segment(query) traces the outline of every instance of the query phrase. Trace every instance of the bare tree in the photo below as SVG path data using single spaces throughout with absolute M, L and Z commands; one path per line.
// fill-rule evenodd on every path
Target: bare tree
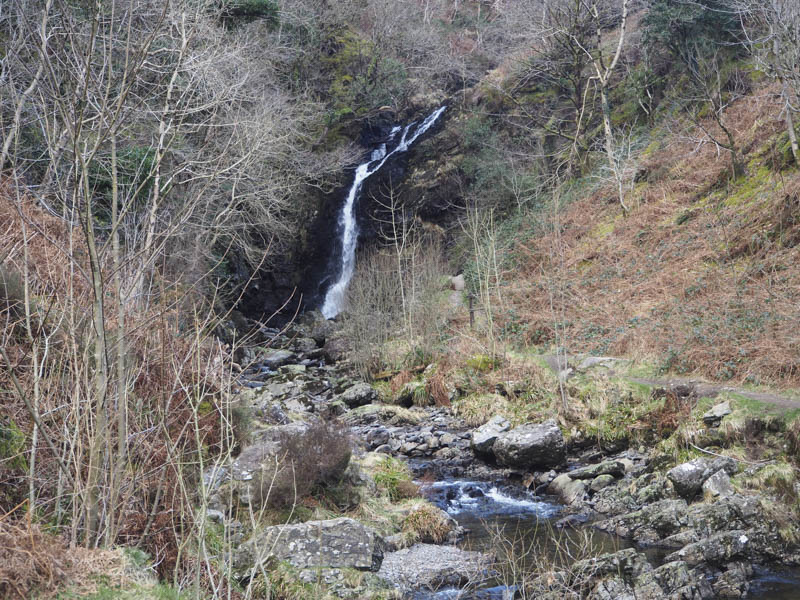
M 800 147 L 798 143 L 794 116 L 800 109 L 800 72 L 797 67 L 800 62 L 800 4 L 791 0 L 743 0 L 737 5 L 742 17 L 743 28 L 754 51 L 755 60 L 760 69 L 779 84 L 783 110 L 793 158 L 796 163 L 800 164 Z
M 610 168 L 614 176 L 617 188 L 618 199 L 624 214 L 628 214 L 628 208 L 625 202 L 624 179 L 623 168 L 618 157 L 611 121 L 611 108 L 609 100 L 609 94 L 612 76 L 621 56 L 625 42 L 626 30 L 628 20 L 629 0 L 621 0 L 621 21 L 616 46 L 612 56 L 609 61 L 603 53 L 602 26 L 600 11 L 597 0 L 593 0 L 585 5 L 594 20 L 596 31 L 596 42 L 593 51 L 586 50 L 590 56 L 595 73 L 590 80 L 595 81 L 600 94 L 602 118 L 605 137 L 605 148 Z

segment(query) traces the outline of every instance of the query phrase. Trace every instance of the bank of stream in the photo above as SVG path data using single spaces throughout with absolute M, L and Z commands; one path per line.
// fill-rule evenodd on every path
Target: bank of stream
M 476 430 L 468 427 L 450 408 L 403 406 L 381 403 L 373 386 L 353 380 L 328 342 L 333 337 L 328 321 L 296 326 L 294 332 L 265 331 L 264 345 L 281 342 L 282 350 L 263 349 L 247 358 L 254 365 L 242 374 L 239 410 L 252 424 L 252 430 L 239 456 L 217 485 L 220 499 L 229 493 L 242 504 L 258 499 L 257 474 L 281 458 L 286 443 L 311 431 L 316 423 L 339 423 L 352 433 L 353 457 L 345 477 L 355 496 L 344 503 L 340 518 L 323 511 L 287 525 L 278 524 L 246 537 L 234 557 L 235 568 L 247 578 L 260 569 L 259 553 L 269 541 L 273 558 L 298 568 L 301 581 L 324 581 L 338 598 L 386 598 L 371 592 L 393 586 L 406 598 L 425 600 L 460 598 L 507 600 L 516 597 L 536 597 L 542 600 L 568 597 L 574 580 L 584 579 L 577 597 L 595 600 L 683 598 L 700 599 L 744 597 L 766 600 L 786 600 L 800 598 L 800 578 L 795 570 L 782 571 L 780 565 L 800 565 L 797 547 L 780 523 L 765 515 L 769 499 L 763 492 L 738 491 L 731 482 L 746 468 L 731 458 L 699 458 L 677 465 L 672 458 L 643 449 L 607 451 L 585 442 L 569 444 L 555 420 L 513 426 L 498 415 Z M 455 521 L 453 531 L 464 529 L 460 541 L 451 536 L 431 542 L 404 537 L 401 525 L 362 518 L 354 507 L 376 498 L 375 466 L 396 460 L 409 465 L 420 486 L 420 495 Z M 404 519 L 413 508 L 382 498 L 382 510 Z M 370 574 L 363 579 L 378 588 L 347 587 L 348 569 Z M 225 527 L 242 527 L 228 515 L 222 501 L 209 504 Z M 542 570 L 530 550 L 552 558 L 550 571 L 538 580 L 530 574 Z M 516 572 L 505 568 L 504 553 L 518 556 Z M 282 536 L 291 538 L 292 544 L 273 545 Z M 554 576 L 559 582 L 556 592 L 547 581 Z M 514 590 L 526 578 L 524 595 Z M 323 529 L 332 531 L 329 540 L 320 538 Z M 563 552 L 568 539 L 575 553 Z M 580 550 L 588 538 L 590 551 Z

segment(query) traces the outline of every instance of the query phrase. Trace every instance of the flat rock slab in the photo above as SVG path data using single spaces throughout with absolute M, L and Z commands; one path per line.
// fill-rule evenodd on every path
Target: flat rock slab
M 493 560 L 491 556 L 482 553 L 462 550 L 454 546 L 446 546 L 427 544 L 417 544 L 409 548 L 386 554 L 378 575 L 403 590 L 425 589 L 434 591 L 443 587 L 460 586 L 485 580 L 488 576 Z
M 248 569 L 270 558 L 287 561 L 297 568 L 351 568 L 368 571 L 376 571 L 380 568 L 385 544 L 383 538 L 370 528 L 352 519 L 346 518 L 314 521 L 299 524 L 268 527 L 244 544 L 235 552 L 234 565 L 238 570 Z
M 488 422 L 474 430 L 471 434 L 471 446 L 476 453 L 482 454 L 486 454 L 490 453 L 495 442 L 500 434 L 508 431 L 511 427 L 510 422 L 500 415 L 494 415 Z

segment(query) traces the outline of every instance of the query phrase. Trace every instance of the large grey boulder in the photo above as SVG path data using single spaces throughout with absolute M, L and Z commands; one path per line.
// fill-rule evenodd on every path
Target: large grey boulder
M 555 420 L 550 420 L 540 424 L 525 424 L 499 435 L 493 446 L 493 452 L 499 463 L 506 466 L 530 469 L 537 468 L 548 468 L 561 465 L 565 459 L 566 447 L 562 433 Z
M 489 454 L 495 442 L 500 434 L 509 430 L 511 426 L 509 421 L 500 415 L 495 415 L 486 423 L 471 432 L 471 446 L 474 452 L 481 454 Z
M 690 500 L 699 492 L 706 480 L 718 471 L 722 470 L 732 476 L 736 470 L 736 464 L 733 459 L 723 458 L 712 460 L 698 458 L 675 467 L 667 472 L 667 477 L 672 483 L 676 492 L 685 499 Z
M 579 480 L 574 480 L 567 474 L 561 474 L 552 481 L 548 487 L 548 492 L 555 495 L 559 496 L 562 502 L 569 505 L 580 501 L 583 499 L 586 489 L 586 484 Z
M 384 555 L 384 540 L 372 529 L 350 518 L 339 518 L 330 520 L 312 521 L 299 524 L 268 527 L 240 546 L 234 554 L 234 568 L 243 571 L 256 567 L 271 559 L 288 562 L 297 568 L 350 568 L 368 571 L 379 571 Z
M 705 496 L 710 499 L 732 496 L 735 492 L 729 476 L 724 470 L 719 470 L 710 477 L 703 483 L 702 488 Z
M 378 400 L 378 395 L 375 389 L 367 383 L 360 382 L 350 387 L 338 396 L 338 400 L 340 400 L 346 405 L 351 408 L 357 407 L 373 403 Z
M 467 584 L 475 584 L 488 578 L 492 560 L 490 556 L 477 552 L 462 550 L 454 546 L 448 546 L 425 544 L 416 544 L 412 547 L 387 554 L 385 557 L 378 575 L 405 591 L 422 589 L 436 591 L 444 587 L 455 587 Z

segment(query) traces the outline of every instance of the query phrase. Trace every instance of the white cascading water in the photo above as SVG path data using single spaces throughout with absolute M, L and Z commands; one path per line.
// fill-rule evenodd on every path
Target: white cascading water
M 346 290 L 354 271 L 358 232 L 356 219 L 355 202 L 363 182 L 381 168 L 391 156 L 407 151 L 416 140 L 430 128 L 445 110 L 447 106 L 442 106 L 420 123 L 412 122 L 403 129 L 400 142 L 387 154 L 387 143 L 383 144 L 372 152 L 369 160 L 356 168 L 354 179 L 339 217 L 342 243 L 341 271 L 338 280 L 328 289 L 321 310 L 324 317 L 330 319 L 338 315 L 342 308 Z M 388 143 L 392 142 L 401 128 L 397 126 L 390 133 Z

